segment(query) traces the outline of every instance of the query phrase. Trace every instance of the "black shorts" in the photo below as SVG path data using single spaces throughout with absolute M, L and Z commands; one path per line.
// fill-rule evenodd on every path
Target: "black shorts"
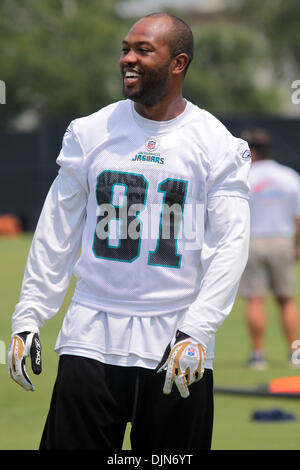
M 131 422 L 131 447 L 133 451 L 158 451 L 209 450 L 211 446 L 213 419 L 213 371 L 206 369 L 202 380 L 189 386 L 190 396 L 184 399 L 180 395 L 175 384 L 170 395 L 164 395 L 162 391 L 165 373 L 158 374 L 153 370 L 136 367 L 124 367 L 104 364 L 96 360 L 70 355 L 64 355 L 60 357 L 57 377 L 53 392 L 50 408 L 40 445 L 40 450 L 86 450 L 90 449 L 106 451 L 111 450 L 121 450 L 127 422 Z

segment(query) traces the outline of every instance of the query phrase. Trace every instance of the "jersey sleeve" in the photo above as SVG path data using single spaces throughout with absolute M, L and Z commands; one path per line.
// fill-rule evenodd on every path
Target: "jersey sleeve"
M 86 210 L 87 194 L 83 187 L 83 179 L 79 172 L 82 164 L 83 152 L 72 132 L 68 131 L 63 140 L 62 150 L 58 158 L 60 170 L 49 191 L 43 206 L 35 232 L 27 260 L 22 284 L 20 297 L 12 317 L 12 334 L 23 331 L 30 331 L 37 332 L 47 319 L 51 318 L 58 312 L 69 286 L 74 266 L 79 254 Z
M 84 191 L 88 192 L 88 187 L 86 174 L 85 167 L 85 153 L 81 142 L 79 137 L 79 133 L 77 130 L 77 120 L 75 120 L 70 123 L 64 135 L 63 140 L 62 147 L 59 155 L 56 161 L 59 166 L 60 166 L 59 173 L 63 172 L 68 175 L 80 184 L 84 190 Z
M 222 142 L 222 148 L 225 150 L 217 151 L 215 149 L 216 155 L 212 155 L 210 177 L 208 183 L 208 198 L 216 196 L 234 196 L 248 199 L 250 189 L 248 180 L 251 163 L 251 156 L 248 144 L 244 140 L 234 137 L 229 134 L 224 138 L 225 142 Z
M 248 144 L 244 140 L 233 137 L 231 133 L 219 126 L 217 127 L 222 130 L 216 135 L 211 147 L 210 158 L 210 173 L 207 184 L 207 204 L 203 246 L 201 254 L 202 276 L 199 293 L 196 299 L 187 310 L 179 329 L 200 342 L 205 349 L 208 345 L 211 337 L 215 333 L 231 311 L 236 297 L 240 280 L 248 259 L 250 233 L 249 184 L 249 175 L 251 163 L 251 156 Z
M 248 200 L 241 197 L 222 196 L 212 198 L 208 201 L 207 220 L 201 259 L 204 276 L 201 281 L 200 290 L 196 299 L 187 310 L 182 322 L 178 327 L 182 331 L 195 339 L 206 348 L 211 337 L 218 329 L 232 309 L 238 289 L 239 283 L 248 258 L 250 226 L 250 213 Z

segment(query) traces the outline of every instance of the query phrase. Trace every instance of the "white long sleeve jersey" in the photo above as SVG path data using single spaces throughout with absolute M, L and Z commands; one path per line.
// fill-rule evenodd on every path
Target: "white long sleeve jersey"
M 59 310 L 73 274 L 77 279 L 72 303 L 66 314 L 55 348 L 60 353 L 78 354 L 113 364 L 132 365 L 154 368 L 177 328 L 200 342 L 206 350 L 206 367 L 212 367 L 215 332 L 232 309 L 241 276 L 247 260 L 249 237 L 248 176 L 251 160 L 247 143 L 236 138 L 211 114 L 187 101 L 184 113 L 169 121 L 151 121 L 138 115 L 131 100 L 124 100 L 106 107 L 89 116 L 72 121 L 66 132 L 57 162 L 60 168 L 47 197 L 36 229 L 26 266 L 20 298 L 13 315 L 12 324 L 13 333 L 28 330 L 38 332 L 40 327 Z

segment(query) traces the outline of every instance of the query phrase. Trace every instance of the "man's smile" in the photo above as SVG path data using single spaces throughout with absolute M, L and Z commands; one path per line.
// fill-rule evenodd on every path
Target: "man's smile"
M 123 73 L 124 86 L 128 86 L 136 84 L 139 81 L 141 77 L 141 73 L 140 73 L 136 71 L 128 70 L 124 72 Z

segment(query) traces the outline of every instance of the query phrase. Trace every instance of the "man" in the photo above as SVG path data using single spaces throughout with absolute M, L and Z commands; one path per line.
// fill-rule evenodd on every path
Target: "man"
M 185 74 L 193 56 L 193 36 L 189 26 L 175 16 L 157 13 L 143 18 L 134 25 L 123 41 L 120 63 L 125 100 L 113 104 L 89 116 L 73 121 L 64 136 L 62 149 L 57 161 L 61 168 L 45 202 L 29 255 L 20 299 L 13 316 L 13 338 L 10 353 L 11 376 L 30 390 L 32 386 L 20 364 L 21 350 L 28 354 L 33 343 L 32 358 L 39 357 L 38 329 L 59 310 L 74 269 L 77 282 L 72 302 L 66 314 L 55 348 L 60 356 L 58 374 L 40 449 L 121 449 L 126 422 L 132 422 L 131 445 L 134 451 L 210 449 L 213 423 L 213 366 L 214 334 L 231 310 L 248 254 L 249 224 L 248 189 L 247 179 L 250 165 L 250 155 L 247 143 L 232 136 L 217 119 L 183 98 L 182 87 Z
M 292 356 L 296 346 L 295 342 L 298 338 L 298 327 L 299 323 L 297 306 L 294 298 L 295 284 L 295 275 L 293 271 L 295 260 L 299 260 L 300 246 L 300 179 L 298 174 L 292 169 L 278 163 L 272 159 L 272 142 L 271 137 L 264 129 L 254 129 L 243 134 L 250 147 L 253 163 L 250 175 L 251 194 L 250 199 L 251 227 L 250 253 L 248 263 L 241 281 L 240 290 L 241 295 L 247 299 L 246 317 L 249 330 L 252 350 L 248 362 L 249 367 L 257 369 L 265 369 L 268 365 L 265 354 L 264 339 L 266 327 L 265 310 L 265 302 L 268 289 L 273 292 L 280 310 L 282 327 L 285 336 L 289 362 L 292 366 Z

